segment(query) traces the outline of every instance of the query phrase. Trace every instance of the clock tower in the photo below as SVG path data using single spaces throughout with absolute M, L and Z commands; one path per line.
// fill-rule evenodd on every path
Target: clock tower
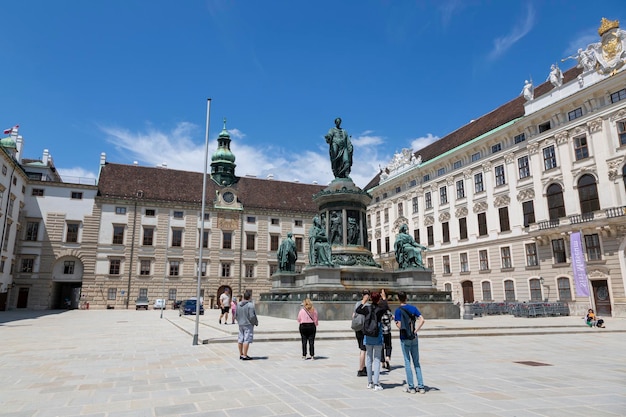
M 224 117 L 224 126 L 218 137 L 218 149 L 212 154 L 211 171 L 211 177 L 219 186 L 230 186 L 237 182 L 238 179 L 235 175 L 235 155 L 231 152 L 230 147 L 231 138 L 229 133 L 226 128 L 226 120 Z

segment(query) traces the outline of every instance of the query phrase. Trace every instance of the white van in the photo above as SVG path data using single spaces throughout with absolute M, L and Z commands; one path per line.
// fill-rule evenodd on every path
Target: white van
M 159 309 L 164 309 L 166 308 L 165 301 L 164 299 L 156 299 L 153 307 L 155 310 Z

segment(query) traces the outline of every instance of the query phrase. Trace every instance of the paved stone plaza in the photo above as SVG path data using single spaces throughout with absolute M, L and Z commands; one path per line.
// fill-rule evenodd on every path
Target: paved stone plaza
M 320 322 L 316 346 L 317 361 L 302 360 L 296 321 L 261 316 L 255 343 L 249 348 L 253 361 L 239 361 L 235 339 L 237 325 L 217 325 L 218 312 L 213 309 L 200 318 L 199 335 L 202 344 L 192 346 L 195 316 L 179 317 L 176 310 L 157 311 L 111 310 L 77 310 L 69 311 L 0 311 L 0 379 L 0 416 L 40 417 L 53 416 L 129 417 L 178 416 L 191 417 L 346 416 L 626 416 L 626 319 L 607 319 L 607 329 L 588 329 L 580 317 L 543 318 L 485 317 L 468 320 L 428 320 L 420 336 L 421 361 L 427 390 L 426 395 L 403 393 L 404 374 L 402 355 L 396 333 L 390 371 L 381 374 L 382 392 L 366 390 L 367 379 L 356 377 L 358 351 L 347 321 Z

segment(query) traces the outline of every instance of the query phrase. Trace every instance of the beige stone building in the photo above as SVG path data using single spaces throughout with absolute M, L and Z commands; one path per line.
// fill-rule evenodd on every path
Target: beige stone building
M 555 66 L 550 80 L 534 88 L 529 84 L 525 97 L 520 96 L 416 152 L 406 150 L 399 154 L 365 187 L 375 198 L 368 209 L 369 235 L 375 258 L 387 269 L 397 268 L 393 244 L 400 225 L 406 223 L 417 241 L 429 248 L 424 254 L 426 266 L 432 269 L 439 289 L 452 291 L 454 299 L 461 303 L 480 301 L 566 301 L 574 314 L 582 314 L 589 307 L 595 308 L 600 315 L 626 317 L 626 164 L 626 75 L 624 59 L 615 55 L 612 60 L 601 54 L 605 44 L 614 34 L 625 33 L 613 26 L 602 28 L 600 42 L 590 45 L 596 52 L 591 63 L 579 56 L 579 66 L 562 73 Z M 578 295 L 570 243 L 577 232 L 581 233 L 587 277 L 578 283 L 590 289 L 589 297 Z

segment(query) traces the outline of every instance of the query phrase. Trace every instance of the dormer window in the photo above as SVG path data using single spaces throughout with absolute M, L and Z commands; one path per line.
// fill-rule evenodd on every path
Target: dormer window
M 502 150 L 502 148 L 501 143 L 497 143 L 491 147 L 491 154 L 496 153 Z
M 543 123 L 538 125 L 538 129 L 539 133 L 541 133 L 551 129 L 551 125 L 550 121 Z
M 572 111 L 568 112 L 568 120 L 571 121 L 580 117 L 582 117 L 582 110 L 580 107 Z

